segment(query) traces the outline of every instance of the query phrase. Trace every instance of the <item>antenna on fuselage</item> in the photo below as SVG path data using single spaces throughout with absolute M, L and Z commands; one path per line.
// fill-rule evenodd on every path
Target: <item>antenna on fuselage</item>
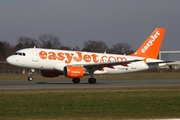
M 36 47 L 37 46 L 34 46 L 34 50 Z

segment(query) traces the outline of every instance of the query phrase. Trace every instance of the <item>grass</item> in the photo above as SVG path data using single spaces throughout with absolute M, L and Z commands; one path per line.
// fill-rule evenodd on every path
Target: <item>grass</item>
M 160 118 L 180 118 L 180 89 L 127 89 L 125 90 L 76 90 L 60 91 L 62 90 L 46 91 L 0 91 L 0 119 L 9 119 L 13 120 L 18 119 L 38 119 L 36 120 L 43 119 L 137 119 Z
M 139 119 L 172 118 L 180 118 L 180 88 L 160 89 L 152 89 L 119 89 L 97 90 L 88 90 L 90 89 L 82 90 L 37 90 L 29 91 L 31 90 L 19 91 L 21 90 L 13 91 L 0 91 L 0 120 L 29 120 L 33 119 L 38 120 L 45 120 L 43 119 L 54 120 L 52 119 L 59 120 L 63 119 L 70 120 L 100 120 L 129 119 Z M 159 78 L 180 78 L 179 72 L 170 73 L 170 72 L 163 73 L 151 72 L 140 72 L 138 73 L 125 74 L 115 75 L 103 75 L 102 77 L 99 75 L 94 76 L 99 80 L 108 79 L 139 79 L 150 78 L 154 79 Z M 0 74 L 0 80 L 26 80 L 28 75 L 5 74 Z M 50 80 L 50 78 L 45 78 L 35 73 L 34 78 L 38 80 Z M 68 79 L 62 76 L 56 78 L 52 78 L 52 80 L 63 80 Z M 86 76 L 81 79 L 86 79 L 90 76 Z

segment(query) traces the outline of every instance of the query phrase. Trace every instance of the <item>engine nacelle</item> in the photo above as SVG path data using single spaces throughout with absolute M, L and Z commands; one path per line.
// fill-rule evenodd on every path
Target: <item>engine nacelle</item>
M 58 77 L 59 75 L 63 75 L 63 72 L 52 70 L 41 70 L 41 75 L 44 77 Z
M 84 73 L 84 68 L 80 66 L 65 66 L 64 69 L 64 75 L 65 77 L 74 78 L 79 78 L 83 76 L 85 72 Z

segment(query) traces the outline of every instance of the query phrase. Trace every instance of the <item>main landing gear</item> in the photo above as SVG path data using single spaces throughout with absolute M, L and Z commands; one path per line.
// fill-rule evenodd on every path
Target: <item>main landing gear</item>
M 93 73 L 95 72 L 92 71 L 90 72 L 89 72 L 91 77 L 88 79 L 88 83 L 91 84 L 95 84 L 96 82 L 96 78 L 93 77 Z M 76 83 L 80 83 L 80 78 L 74 78 L 72 79 L 73 83 L 78 84 Z
M 28 81 L 32 81 L 33 79 L 33 77 L 32 77 L 34 73 L 35 70 L 34 69 L 30 69 L 28 74 L 28 76 L 29 74 Z
M 89 84 L 95 84 L 96 82 L 96 78 L 89 78 L 88 81 Z M 72 82 L 76 84 L 80 83 L 80 78 L 74 78 L 73 77 Z
M 73 83 L 75 83 L 76 84 L 80 82 L 80 78 L 74 78 L 72 79 Z
M 96 82 L 96 78 L 89 78 L 88 80 L 89 84 L 95 84 Z
M 91 77 L 88 79 L 89 84 L 95 84 L 96 82 L 96 78 L 93 77 L 94 71 L 91 71 L 89 72 Z

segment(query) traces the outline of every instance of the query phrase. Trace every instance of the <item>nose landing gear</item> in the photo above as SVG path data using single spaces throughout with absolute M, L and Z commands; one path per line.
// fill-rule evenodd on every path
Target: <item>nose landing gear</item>
M 33 77 L 32 77 L 34 73 L 35 70 L 34 69 L 30 69 L 28 74 L 28 76 L 29 74 L 28 81 L 32 81 L 33 79 Z

